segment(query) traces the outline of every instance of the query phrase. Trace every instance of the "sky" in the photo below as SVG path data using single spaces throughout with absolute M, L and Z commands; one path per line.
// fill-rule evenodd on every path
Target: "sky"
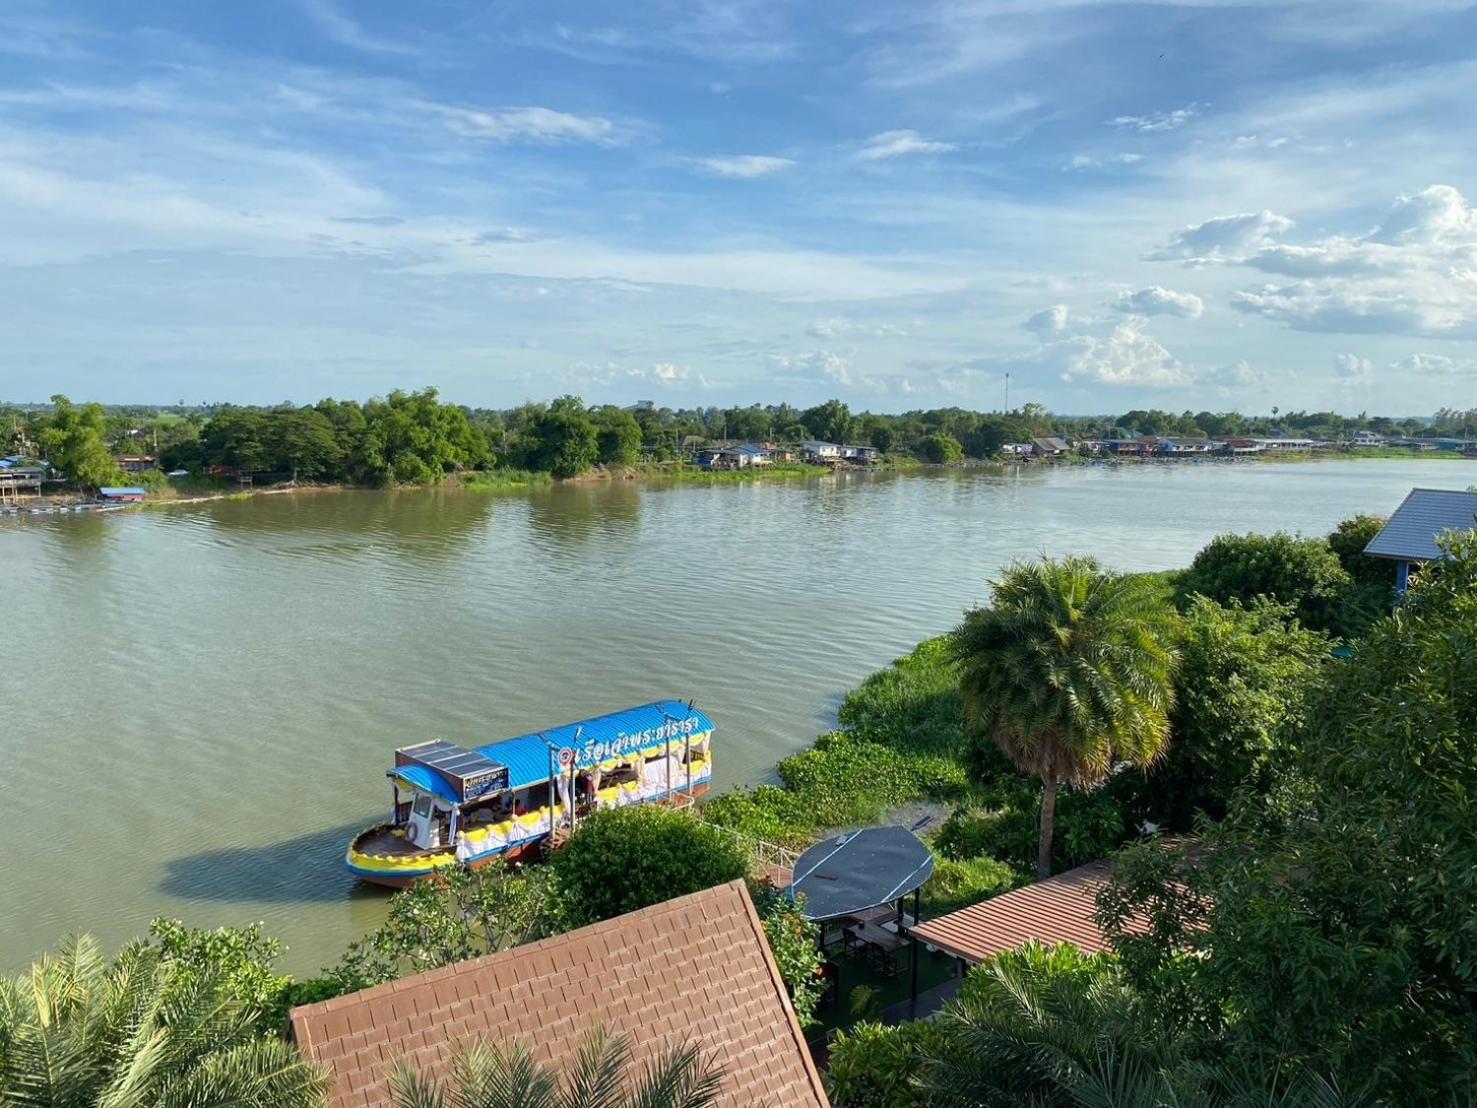
M 180 0 L 4 0 L 0 23 L 0 399 L 37 400 L 56 392 L 107 402 L 304 402 L 436 385 L 453 401 L 496 408 L 573 392 L 589 401 L 677 406 L 842 399 L 859 409 L 1000 408 L 1030 402 L 1081 415 L 1145 407 L 1423 414 L 1477 402 L 1477 6 L 1458 0 L 903 0 L 818 3 L 799 0 L 260 0 L 238 5 Z

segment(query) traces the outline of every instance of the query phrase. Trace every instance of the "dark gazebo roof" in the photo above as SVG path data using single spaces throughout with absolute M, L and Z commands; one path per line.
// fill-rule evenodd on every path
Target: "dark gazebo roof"
M 802 910 L 806 917 L 818 921 L 849 915 L 896 901 L 921 886 L 933 874 L 935 859 L 927 846 L 905 827 L 893 826 L 847 832 L 824 840 L 809 848 L 795 863 L 792 892 L 805 898 Z

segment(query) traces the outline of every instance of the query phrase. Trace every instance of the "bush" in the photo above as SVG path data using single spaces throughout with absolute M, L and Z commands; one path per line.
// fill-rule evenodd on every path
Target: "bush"
M 595 812 L 551 858 L 560 913 L 570 927 L 582 926 L 743 877 L 747 870 L 747 859 L 737 840 L 719 828 L 703 824 L 687 812 L 654 806 L 640 806 Z
M 1014 775 L 978 792 L 975 802 L 955 810 L 942 826 L 934 841 L 938 851 L 951 859 L 993 858 L 1024 872 L 1034 871 L 1039 834 L 1040 782 Z M 1136 830 L 1128 822 L 1123 793 L 1123 781 L 1136 771 L 1119 771 L 1102 788 L 1090 790 L 1064 789 L 1058 793 L 1052 856 L 1054 869 L 1070 868 L 1105 856 L 1129 838 Z
M 786 893 L 767 885 L 750 883 L 750 892 L 764 928 L 766 940 L 789 993 L 796 1016 L 803 1028 L 814 1023 L 814 1011 L 825 987 L 821 972 L 822 955 L 819 946 L 819 926 L 802 915 L 799 905 Z
M 944 1034 L 936 1021 L 917 1020 L 890 1027 L 873 1022 L 858 1023 L 848 1031 L 837 1031 L 831 1044 L 826 1080 L 831 1101 L 838 1108 L 925 1108 L 932 1102 L 913 1082 L 920 1068 L 924 1051 L 939 1048 Z
M 961 795 L 967 786 L 962 766 L 948 758 L 903 752 L 878 743 L 862 741 L 843 731 L 822 736 L 812 748 L 780 762 L 778 769 L 785 786 L 794 794 L 813 826 L 826 828 L 873 822 L 891 810 L 921 796 L 948 797 Z
M 861 685 L 846 696 L 837 714 L 842 727 L 859 738 L 901 749 L 925 751 L 957 757 L 965 747 L 963 706 L 956 672 L 949 657 L 947 635 L 925 641 L 891 665 L 868 676 Z
M 705 821 L 728 829 L 750 838 L 783 845 L 804 845 L 809 843 L 812 823 L 803 812 L 794 793 L 772 785 L 762 785 L 752 789 L 738 788 L 709 800 L 701 810 Z
M 1023 874 L 1009 864 L 986 857 L 977 857 L 960 860 L 945 856 L 936 858 L 934 873 L 922 889 L 922 916 L 932 918 L 988 898 L 1023 884 Z
M 962 461 L 964 454 L 963 446 L 953 436 L 943 433 L 935 433 L 920 439 L 917 447 L 919 455 L 926 461 L 935 464 L 954 464 Z
M 1319 538 L 1300 538 L 1279 531 L 1271 535 L 1220 535 L 1202 549 L 1179 581 L 1184 597 L 1198 592 L 1222 604 L 1237 601 L 1247 605 L 1261 596 L 1291 607 L 1302 624 L 1319 630 L 1333 627 L 1336 604 L 1353 581 L 1326 540 Z
M 1194 597 L 1186 611 L 1179 641 L 1181 659 L 1175 705 L 1171 715 L 1172 738 L 1165 756 L 1145 771 L 1125 780 L 1127 797 L 1139 818 L 1146 818 L 1176 830 L 1189 830 L 1197 811 L 1221 820 L 1237 788 L 1268 789 L 1271 766 L 1287 726 L 1299 718 L 1305 696 L 1330 654 L 1331 643 L 1324 635 L 1303 629 L 1293 620 L 1291 610 L 1263 600 L 1244 608 L 1236 602 L 1225 608 L 1204 597 Z

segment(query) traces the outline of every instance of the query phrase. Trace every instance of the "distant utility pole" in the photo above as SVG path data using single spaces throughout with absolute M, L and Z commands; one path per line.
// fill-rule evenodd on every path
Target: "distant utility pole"
M 1010 372 L 1005 373 L 1004 392 L 1004 407 L 1003 411 L 1008 414 L 1009 410 Z

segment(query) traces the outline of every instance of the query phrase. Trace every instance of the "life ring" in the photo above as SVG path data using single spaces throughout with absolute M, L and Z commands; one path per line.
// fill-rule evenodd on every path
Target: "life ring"
M 404 827 L 405 837 L 408 842 L 412 844 L 416 844 L 417 838 L 417 826 L 412 822 L 408 822 Z

